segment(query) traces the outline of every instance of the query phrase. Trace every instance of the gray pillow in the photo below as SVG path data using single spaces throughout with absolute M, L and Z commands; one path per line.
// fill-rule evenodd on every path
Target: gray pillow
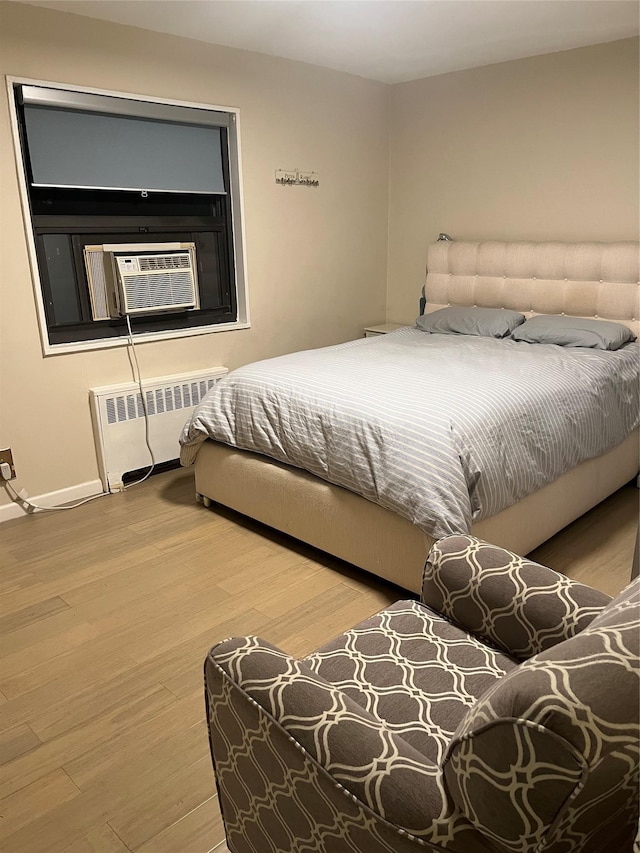
M 627 342 L 635 340 L 635 334 L 626 326 L 616 322 L 597 319 L 583 318 L 561 315 L 539 315 L 528 320 L 512 332 L 511 336 L 514 340 L 535 343 L 552 344 L 568 347 L 581 347 L 605 350 L 617 350 Z
M 509 309 L 477 307 L 454 306 L 441 309 L 418 317 L 416 323 L 417 328 L 430 333 L 470 335 L 503 338 L 509 335 L 517 326 L 525 321 L 525 315 Z

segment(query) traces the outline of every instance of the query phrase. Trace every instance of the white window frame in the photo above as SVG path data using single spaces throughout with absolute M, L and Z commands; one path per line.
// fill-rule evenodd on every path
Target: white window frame
M 230 114 L 229 133 L 229 165 L 230 189 L 233 224 L 232 228 L 237 309 L 237 321 L 183 329 L 136 333 L 136 342 L 156 341 L 250 328 L 249 301 L 246 259 L 240 133 L 240 117 L 238 108 L 177 100 L 34 79 L 7 75 L 6 79 L 12 132 L 24 226 L 42 346 L 44 356 L 126 346 L 128 342 L 128 334 L 113 338 L 54 344 L 49 341 L 35 241 L 31 221 L 29 194 L 19 136 L 19 121 L 15 102 L 14 89 L 16 85 L 49 87 L 74 92 L 123 98 L 128 100 L 223 112 Z

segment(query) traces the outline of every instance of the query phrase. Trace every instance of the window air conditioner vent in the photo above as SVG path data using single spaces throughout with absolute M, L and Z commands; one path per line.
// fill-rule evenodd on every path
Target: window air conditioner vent
M 195 247 L 164 254 L 149 254 L 141 253 L 113 254 L 118 275 L 118 293 L 119 309 L 122 314 L 144 314 L 170 310 L 192 309 L 198 307 L 195 255 Z
M 154 271 L 166 269 L 186 268 L 190 268 L 190 260 L 187 255 L 182 254 L 178 255 L 169 255 L 139 256 L 140 271 Z
M 194 306 L 194 287 L 193 276 L 189 273 L 175 273 L 159 272 L 153 275 L 128 275 L 123 278 L 123 286 L 125 302 L 125 313 L 142 313 L 148 310 L 165 310 L 183 308 L 189 308 Z

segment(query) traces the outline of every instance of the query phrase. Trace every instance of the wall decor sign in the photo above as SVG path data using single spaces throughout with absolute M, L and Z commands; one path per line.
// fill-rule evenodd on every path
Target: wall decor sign
M 306 186 L 315 187 L 319 186 L 319 179 L 315 172 L 304 172 L 297 169 L 293 170 L 275 170 L 275 183 L 287 186 Z

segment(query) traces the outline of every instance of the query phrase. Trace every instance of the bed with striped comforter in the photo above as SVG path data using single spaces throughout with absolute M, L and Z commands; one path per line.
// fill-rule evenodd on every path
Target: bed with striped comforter
M 552 481 L 582 461 L 600 455 L 620 443 L 639 424 L 638 373 L 640 346 L 632 343 L 615 352 L 531 344 L 480 337 L 431 334 L 407 327 L 390 334 L 256 362 L 232 372 L 215 386 L 194 411 L 181 436 L 181 462 L 192 464 L 202 443 L 208 438 L 242 449 L 254 451 L 307 471 L 390 509 L 436 538 L 452 533 L 468 532 L 473 522 L 494 515 Z

